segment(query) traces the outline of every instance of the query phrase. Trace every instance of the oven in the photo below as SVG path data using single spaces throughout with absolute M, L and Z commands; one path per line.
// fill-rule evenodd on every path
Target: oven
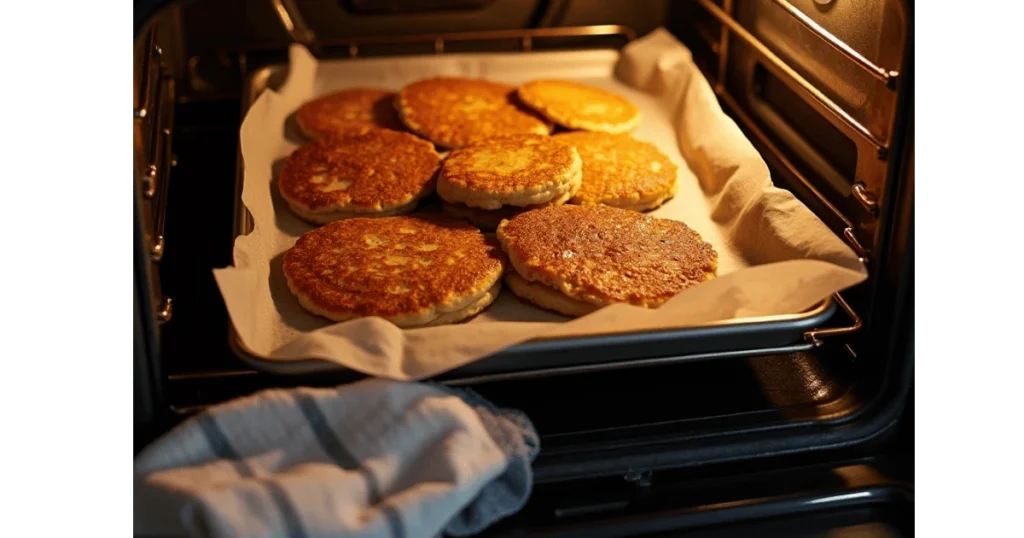
M 469 385 L 495 403 L 525 411 L 538 428 L 543 448 L 535 463 L 536 489 L 526 509 L 488 531 L 497 535 L 633 536 L 690 530 L 709 534 L 822 535 L 837 528 L 888 536 L 910 533 L 913 364 L 913 2 L 908 0 L 710 0 L 609 2 L 592 0 L 197 0 L 137 3 L 134 48 L 134 349 L 136 449 L 203 407 L 272 386 L 333 386 L 359 377 L 345 372 L 287 375 L 255 369 L 243 358 L 211 270 L 232 265 L 232 243 L 246 225 L 239 217 L 239 128 L 254 89 L 272 87 L 292 43 L 301 43 L 322 60 L 470 52 L 616 49 L 661 27 L 687 46 L 725 111 L 752 142 L 770 168 L 773 183 L 792 192 L 862 259 L 868 280 L 833 297 L 828 308 L 802 326 L 795 341 L 739 342 L 757 334 L 724 335 L 717 345 L 703 350 L 666 343 L 617 348 L 602 346 L 561 349 L 567 357 L 614 352 L 614 361 L 520 372 L 508 367 L 501 375 L 441 375 L 440 382 Z

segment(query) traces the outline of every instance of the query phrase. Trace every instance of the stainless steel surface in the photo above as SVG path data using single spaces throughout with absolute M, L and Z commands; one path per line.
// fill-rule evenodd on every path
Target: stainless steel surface
M 634 359 L 622 361 L 575 366 L 549 368 L 517 372 L 465 377 L 439 381 L 443 384 L 454 386 L 478 384 L 488 382 L 529 379 L 586 373 L 621 370 L 634 368 L 658 366 L 706 360 L 731 359 L 754 357 L 763 357 L 807 351 L 816 346 L 809 341 L 806 343 L 772 348 L 705 353 L 664 357 Z
M 889 148 L 899 135 L 896 131 L 898 106 L 905 93 L 899 76 L 883 81 L 835 46 L 814 27 L 821 29 L 874 65 L 889 71 L 902 71 L 910 44 L 909 32 L 912 24 L 905 0 L 848 0 L 819 5 L 808 0 L 785 0 L 814 25 L 808 25 L 778 3 L 755 0 L 737 0 L 732 18 Z M 863 183 L 863 193 L 883 206 L 889 168 L 888 149 L 884 149 L 885 159 L 879 159 L 879 148 L 853 131 L 804 91 L 798 83 L 770 70 L 759 50 L 736 39 L 730 50 L 728 90 L 741 106 L 772 136 L 782 137 L 781 148 L 799 156 L 797 164 L 824 189 L 821 180 L 836 188 L 832 200 L 856 225 L 856 233 L 862 243 L 875 243 L 879 232 L 876 223 L 878 213 L 865 206 L 852 189 L 856 183 Z M 772 96 L 760 93 L 760 71 L 767 71 L 778 77 L 774 82 L 785 86 L 810 109 L 778 100 L 781 90 L 776 87 Z M 852 163 L 827 159 L 836 156 L 836 148 L 852 144 L 854 154 Z M 834 134 L 815 124 L 822 120 L 831 124 Z M 847 140 L 836 140 L 837 134 Z
M 719 43 L 717 48 L 718 60 L 718 75 L 715 84 L 716 92 L 720 93 L 724 91 L 724 85 L 726 80 L 729 54 L 729 27 L 725 24 L 721 25 Z M 723 0 L 722 4 L 722 8 L 725 13 L 731 16 L 733 9 L 733 0 Z
M 173 98 L 175 91 L 175 82 L 169 73 L 164 73 L 161 78 L 163 89 L 162 94 L 166 94 L 166 101 L 161 108 L 159 130 L 159 137 L 157 141 L 156 158 L 153 165 L 157 171 L 155 178 L 156 183 L 156 195 L 154 199 L 153 216 L 153 228 L 151 239 L 154 243 L 151 249 L 154 261 L 159 261 L 163 256 L 163 241 L 166 223 L 171 170 L 176 164 L 176 159 L 172 153 L 174 114 Z
M 438 34 L 424 34 L 400 36 L 373 36 L 334 40 L 319 41 L 317 45 L 323 47 L 348 47 L 349 57 L 359 57 L 359 46 L 379 44 L 434 43 L 434 53 L 444 53 L 446 42 L 485 41 L 505 40 L 512 39 L 519 40 L 523 51 L 531 51 L 534 40 L 548 38 L 560 38 L 606 36 L 620 36 L 627 42 L 636 39 L 636 34 L 632 29 L 618 25 L 595 25 L 597 26 L 500 30 L 473 32 L 462 32 Z
M 806 312 L 800 314 L 749 319 L 726 320 L 676 331 L 664 331 L 672 335 L 653 333 L 618 334 L 589 338 L 532 341 L 509 349 L 513 353 L 567 353 L 572 350 L 596 349 L 626 341 L 642 342 L 659 337 L 667 349 L 675 349 L 657 357 L 634 361 L 611 360 L 583 366 L 576 365 L 559 368 L 534 368 L 529 371 L 544 370 L 542 374 L 530 374 L 524 366 L 523 371 L 463 376 L 477 381 L 507 379 L 509 375 L 553 375 L 598 369 L 629 367 L 630 362 L 640 366 L 699 359 L 730 358 L 804 350 L 813 346 L 807 340 L 807 332 L 822 325 L 831 315 L 836 306 L 829 300 Z M 278 364 L 260 359 L 242 345 L 232 327 L 229 336 L 232 348 L 239 357 L 249 364 L 259 369 L 285 374 L 333 370 L 339 366 L 318 361 L 296 361 L 292 364 Z M 263 91 L 277 81 L 283 80 L 287 65 L 269 65 L 251 73 L 247 78 L 242 97 L 242 116 Z M 736 346 L 738 342 L 760 338 L 767 334 L 773 334 L 771 345 L 740 349 L 735 347 L 691 354 L 679 353 L 679 349 L 695 348 L 695 344 L 705 343 L 713 339 L 729 339 L 729 346 Z M 244 177 L 239 155 L 239 164 L 236 168 L 236 236 L 250 233 L 253 225 L 251 217 L 240 200 Z M 609 32 L 619 33 L 628 39 L 634 34 L 622 31 L 620 27 L 601 27 L 593 29 L 566 28 L 567 35 L 591 35 Z M 507 31 L 495 32 L 499 39 L 529 35 L 536 37 L 537 31 L 529 30 L 517 33 Z M 555 29 L 545 29 L 539 34 L 556 37 Z M 480 365 L 498 359 L 499 355 L 480 361 Z M 481 33 L 473 32 L 473 39 L 486 38 Z M 854 241 L 858 254 L 864 248 Z M 452 40 L 452 36 L 434 36 L 447 40 Z M 422 41 L 428 36 L 418 36 Z M 455 41 L 464 36 L 455 36 Z
M 733 17 L 792 67 L 878 137 L 889 141 L 893 140 L 892 125 L 902 77 L 895 78 L 887 85 L 839 51 L 774 2 L 743 0 L 737 7 Z M 905 61 L 905 52 L 909 47 L 909 30 L 911 23 L 905 0 L 843 0 L 828 6 L 818 6 L 807 0 L 787 0 L 807 17 L 876 65 L 893 70 L 903 70 Z
M 162 55 L 162 50 L 155 42 L 155 33 L 151 31 L 145 41 L 144 51 L 140 71 L 141 81 L 138 85 L 137 92 L 141 95 L 137 95 L 136 102 L 133 113 L 134 119 L 142 119 L 146 117 L 149 112 L 149 108 L 151 105 L 151 97 L 153 85 L 153 79 L 156 75 L 153 74 L 154 66 L 159 64 L 160 58 Z
M 271 3 L 282 25 L 293 41 L 309 46 L 316 41 L 316 36 L 306 23 L 296 5 L 294 0 L 270 0 Z
M 170 170 L 175 161 L 171 153 L 174 118 L 175 81 L 167 64 L 167 59 L 159 40 L 164 34 L 151 26 L 135 46 L 135 55 L 133 139 L 134 174 L 137 188 L 142 200 L 141 209 L 143 252 L 147 252 L 152 263 L 161 262 L 165 253 L 165 229 Z M 149 270 L 151 316 L 161 324 L 171 318 L 171 301 L 164 297 L 158 271 Z
M 734 34 L 755 50 L 768 62 L 767 66 L 783 79 L 791 81 L 797 85 L 829 113 L 837 119 L 850 131 L 860 137 L 874 147 L 878 158 L 884 159 L 888 151 L 888 144 L 876 136 L 866 127 L 855 119 L 846 111 L 784 61 L 769 48 L 735 20 L 710 0 L 697 0 L 707 11 Z M 720 46 L 720 50 L 728 50 L 727 46 Z
M 899 75 L 898 71 L 886 69 L 875 64 L 849 45 L 842 41 L 787 0 L 772 0 L 778 5 L 808 29 L 828 44 L 891 88 L 894 84 L 896 79 Z M 729 9 L 724 10 L 731 13 Z
M 736 358 L 777 356 L 809 351 L 815 346 L 808 341 L 788 346 L 764 349 L 719 352 L 641 359 L 577 366 L 548 368 L 517 372 L 474 376 L 459 376 L 449 379 L 441 379 L 439 383 L 452 386 L 478 384 L 489 382 L 539 378 L 544 377 L 619 370 L 673 364 L 684 362 Z M 168 379 L 172 381 L 218 378 L 236 378 L 260 374 L 259 370 L 249 369 L 226 370 L 194 372 L 168 375 Z

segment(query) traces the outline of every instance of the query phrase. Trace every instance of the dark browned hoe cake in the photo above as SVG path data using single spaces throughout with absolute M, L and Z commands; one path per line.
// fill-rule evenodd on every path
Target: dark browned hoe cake
M 280 171 L 278 187 L 282 196 L 297 215 L 312 223 L 325 223 L 346 218 L 391 216 L 411 212 L 421 199 L 433 192 L 441 159 L 432 144 L 411 134 L 382 129 L 372 128 L 358 134 L 333 135 L 320 138 L 301 147 L 291 154 Z
M 658 218 L 632 211 L 601 205 L 589 206 L 563 205 L 543 208 L 525 212 L 501 223 L 495 232 L 516 275 L 508 274 L 507 282 L 514 293 L 536 304 L 574 317 L 611 303 L 626 303 L 651 308 L 659 306 L 682 291 L 714 277 L 717 270 L 717 253 L 700 235 L 680 221 Z
M 496 136 L 519 134 L 549 135 L 552 125 L 514 103 L 515 88 L 505 84 L 470 78 L 438 77 L 416 82 L 405 87 L 399 93 L 395 105 L 403 122 L 408 129 L 444 148 L 454 149 L 475 141 Z
M 497 242 L 469 224 L 442 214 L 417 214 L 373 219 L 359 218 L 336 221 L 304 234 L 284 256 L 283 269 L 290 290 L 306 310 L 335 321 L 342 321 L 371 316 L 381 317 L 401 327 L 419 327 L 455 323 L 478 313 L 494 301 L 500 291 L 500 280 L 507 262 Z

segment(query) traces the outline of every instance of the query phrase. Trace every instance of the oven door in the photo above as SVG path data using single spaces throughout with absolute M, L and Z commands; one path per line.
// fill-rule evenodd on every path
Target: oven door
M 630 536 L 681 536 L 707 538 L 750 536 L 789 538 L 830 537 L 892 538 L 914 536 L 914 410 L 912 402 L 903 412 L 887 443 L 840 458 L 798 456 L 753 464 L 729 463 L 676 471 L 628 473 L 624 476 L 537 485 L 527 506 L 521 512 L 489 529 L 487 536 L 625 537 Z
M 892 461 L 872 459 L 836 465 L 804 466 L 786 469 L 762 469 L 710 477 L 672 476 L 648 477 L 641 475 L 607 484 L 583 483 L 536 488 L 531 501 L 523 511 L 489 529 L 486 536 L 544 536 L 577 537 L 672 536 L 704 537 L 747 536 L 798 538 L 854 536 L 861 537 L 892 537 L 913 536 L 913 490 L 904 482 L 886 472 Z

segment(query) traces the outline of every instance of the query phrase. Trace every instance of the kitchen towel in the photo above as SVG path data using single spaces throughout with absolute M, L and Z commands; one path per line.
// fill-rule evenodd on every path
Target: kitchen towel
M 135 459 L 135 532 L 136 536 L 255 537 L 423 537 L 472 535 L 523 507 L 532 489 L 531 464 L 539 449 L 538 435 L 527 417 L 516 411 L 498 408 L 470 390 L 423 383 L 370 379 L 332 389 L 271 389 L 213 407 L 184 422 L 144 449 Z

